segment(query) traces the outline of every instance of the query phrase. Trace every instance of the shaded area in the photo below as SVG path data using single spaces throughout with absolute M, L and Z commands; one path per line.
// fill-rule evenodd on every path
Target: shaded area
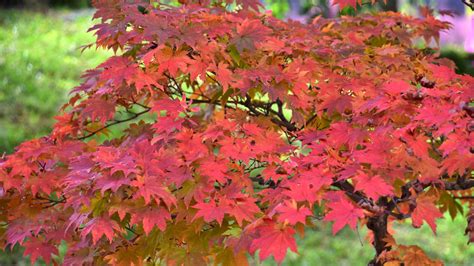
M 473 75 L 474 77 L 474 54 L 465 52 L 459 49 L 454 47 L 449 47 L 451 48 L 446 48 L 442 50 L 441 55 L 441 57 L 449 58 L 450 60 L 454 61 L 457 67 L 456 73 L 460 74 L 466 74 Z

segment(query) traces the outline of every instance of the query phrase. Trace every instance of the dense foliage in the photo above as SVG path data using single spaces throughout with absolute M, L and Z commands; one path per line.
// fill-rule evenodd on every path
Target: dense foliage
M 391 223 L 409 218 L 416 229 L 426 222 L 436 232 L 436 220 L 447 210 L 453 217 L 463 210 L 462 205 L 471 199 L 474 182 L 471 172 L 474 160 L 472 150 L 474 77 L 456 74 L 450 61 L 437 59 L 435 49 L 415 47 L 415 43 L 437 40 L 439 32 L 449 26 L 428 15 L 422 20 L 391 13 L 329 19 L 317 18 L 309 26 L 296 22 L 283 22 L 257 10 L 260 4 L 250 0 L 237 3 L 184 1 L 179 8 L 156 2 L 96 0 L 95 5 L 101 22 L 92 28 L 97 34 L 97 46 L 117 51 L 117 55 L 84 74 L 84 83 L 73 90 L 71 100 L 65 105 L 51 134 L 47 137 L 26 142 L 1 162 L 0 179 L 2 183 L 1 216 L 5 246 L 23 245 L 33 261 L 40 257 L 49 262 L 63 240 L 69 246 L 64 264 L 108 264 L 138 265 L 150 263 L 245 265 L 247 253 L 258 253 L 263 260 L 271 255 L 278 261 L 282 261 L 288 249 L 296 251 L 295 234 L 319 219 L 333 222 L 334 235 L 346 225 L 354 229 L 359 224 L 370 229 L 376 256 L 369 264 L 384 265 L 439 263 L 426 257 L 420 247 L 398 245 L 391 236 Z M 467 215 L 469 240 L 473 241 L 474 221 L 472 212 Z M 109 128 L 123 126 L 121 134 L 111 134 Z M 361 1 L 338 1 L 342 5 L 355 4 Z

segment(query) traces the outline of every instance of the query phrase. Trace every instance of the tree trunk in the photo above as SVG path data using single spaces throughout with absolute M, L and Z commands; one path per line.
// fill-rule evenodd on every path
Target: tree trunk
M 376 251 L 375 257 L 369 262 L 368 266 L 382 266 L 383 262 L 376 260 L 384 251 L 390 250 L 390 248 L 385 240 L 385 238 L 389 235 L 387 229 L 388 214 L 380 214 L 380 215 L 369 218 L 367 226 L 373 233 L 373 245 Z
M 386 4 L 384 5 L 383 6 L 383 10 L 386 11 L 390 11 L 397 12 L 398 10 L 398 0 L 388 0 Z

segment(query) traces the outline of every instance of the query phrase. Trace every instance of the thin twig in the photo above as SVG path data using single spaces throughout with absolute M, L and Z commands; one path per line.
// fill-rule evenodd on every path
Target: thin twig
M 137 118 L 142 115 L 150 111 L 152 109 L 150 108 L 145 109 L 145 110 L 138 113 L 136 113 L 130 117 L 126 118 L 127 119 L 116 120 L 113 122 L 106 125 L 105 126 L 93 131 L 86 135 L 81 137 L 77 138 L 79 140 L 83 140 L 93 136 L 99 132 L 105 129 L 118 124 L 130 121 Z

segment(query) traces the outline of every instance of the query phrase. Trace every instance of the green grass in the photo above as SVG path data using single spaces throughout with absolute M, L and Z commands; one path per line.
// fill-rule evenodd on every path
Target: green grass
M 85 31 L 93 24 L 90 20 L 92 13 L 82 11 L 77 14 L 65 11 L 53 11 L 45 14 L 22 11 L 2 10 L 0 14 L 0 152 L 11 152 L 15 146 L 25 140 L 41 136 L 48 133 L 54 121 L 53 119 L 59 107 L 67 98 L 68 91 L 78 84 L 81 73 L 86 69 L 94 67 L 106 58 L 106 52 L 90 50 L 85 52 L 81 55 L 80 46 L 93 42 L 95 37 Z

